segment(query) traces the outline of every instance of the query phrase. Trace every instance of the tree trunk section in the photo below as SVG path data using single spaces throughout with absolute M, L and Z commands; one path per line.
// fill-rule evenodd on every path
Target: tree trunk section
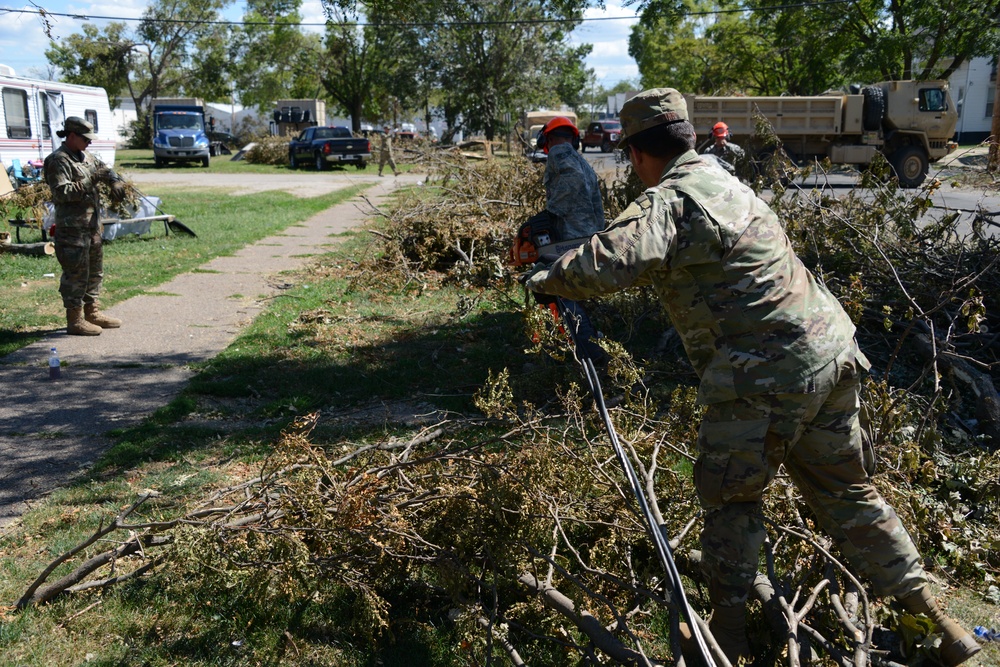
M 36 256 L 55 255 L 54 243 L 50 242 L 36 242 L 38 243 L 16 244 L 4 244 L 0 243 L 0 252 Z

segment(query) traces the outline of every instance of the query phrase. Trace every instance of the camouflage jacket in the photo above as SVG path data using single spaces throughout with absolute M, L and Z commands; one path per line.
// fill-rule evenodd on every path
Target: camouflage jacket
M 810 392 L 812 374 L 848 348 L 854 348 L 854 326 L 835 298 L 797 258 L 777 216 L 747 187 L 723 171 L 714 161 L 689 150 L 668 164 L 659 183 L 630 205 L 609 227 L 576 250 L 565 253 L 550 268 L 536 272 L 526 283 L 531 290 L 578 300 L 639 285 L 652 284 L 681 337 L 690 360 L 700 378 L 699 403 L 706 404 L 770 392 Z M 858 361 L 867 368 L 867 362 L 858 350 Z
M 731 174 L 736 175 L 737 168 L 740 168 L 745 159 L 745 153 L 741 147 L 731 142 L 727 142 L 724 146 L 720 147 L 713 141 L 702 152 L 703 155 L 711 155 L 718 159 L 723 167 Z
M 86 150 L 74 155 L 64 144 L 47 156 L 44 162 L 44 178 L 50 189 L 55 209 L 55 222 L 57 227 L 69 227 L 86 228 L 96 230 L 99 225 L 99 168 L 104 167 L 103 163 Z
M 598 178 L 590 164 L 569 143 L 555 145 L 549 150 L 543 180 L 546 193 L 546 209 L 557 217 L 557 231 L 561 240 L 587 237 L 605 228 L 604 212 Z
M 392 139 L 391 135 L 387 133 L 381 135 L 380 142 L 379 146 L 381 154 L 389 155 L 391 156 L 393 152 Z

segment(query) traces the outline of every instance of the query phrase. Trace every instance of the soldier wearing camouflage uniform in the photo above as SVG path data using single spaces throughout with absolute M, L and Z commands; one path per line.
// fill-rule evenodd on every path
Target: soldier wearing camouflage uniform
M 702 155 L 713 155 L 730 174 L 737 176 L 737 167 L 743 167 L 745 160 L 745 154 L 742 148 L 730 140 L 730 132 L 727 124 L 723 122 L 717 122 L 712 129 L 713 142 L 702 151 Z
M 694 153 L 695 138 L 683 96 L 673 89 L 653 89 L 629 99 L 620 113 L 623 130 L 621 147 L 628 151 L 634 170 L 648 189 L 605 230 L 546 268 L 537 269 L 525 284 L 536 292 L 579 300 L 651 283 L 676 328 L 700 380 L 698 401 L 708 407 L 699 430 L 695 482 L 705 517 L 701 540 L 713 614 L 709 628 L 731 661 L 751 655 L 745 633 L 746 601 L 765 534 L 761 511 L 763 493 L 783 464 L 815 515 L 853 565 L 871 579 L 878 594 L 896 596 L 908 612 L 928 614 L 945 634 L 940 651 L 946 665 L 958 665 L 980 649 L 971 635 L 942 613 L 930 592 L 918 552 L 895 513 L 872 486 L 865 466 L 859 415 L 860 378 L 870 365 L 854 341 L 855 327 L 837 301 L 797 258 L 776 215 L 751 191 L 711 159 Z
M 389 127 L 385 126 L 381 139 L 378 175 L 383 176 L 383 170 L 386 163 L 388 163 L 395 177 L 399 175 L 393 155 L 391 131 Z
M 55 251 L 62 270 L 59 289 L 67 314 L 67 333 L 71 335 L 99 335 L 104 328 L 120 328 L 121 321 L 103 314 L 99 308 L 98 297 L 103 278 L 103 254 L 101 225 L 99 220 L 100 198 L 98 183 L 102 181 L 111 184 L 111 196 L 121 199 L 124 195 L 124 186 L 103 163 L 87 151 L 87 147 L 96 136 L 92 125 L 80 117 L 68 117 L 56 135 L 64 139 L 61 146 L 44 160 L 44 178 L 50 189 L 55 209 Z

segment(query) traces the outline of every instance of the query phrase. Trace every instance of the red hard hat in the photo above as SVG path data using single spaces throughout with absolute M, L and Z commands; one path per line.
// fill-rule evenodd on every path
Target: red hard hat
M 544 127 L 542 131 L 547 134 L 556 129 L 562 127 L 566 127 L 570 128 L 575 136 L 579 137 L 579 131 L 575 124 L 567 117 L 556 117 L 549 121 Z
M 727 136 L 729 132 L 729 129 L 726 123 L 722 122 L 718 122 L 713 126 L 712 131 L 713 136 L 722 137 Z
M 579 141 L 579 131 L 575 124 L 567 117 L 555 117 L 547 123 L 540 132 L 538 146 L 541 147 L 544 153 L 548 154 L 549 150 L 549 143 L 546 138 L 549 133 L 557 129 L 565 127 L 571 129 L 573 134 L 574 142 Z M 575 142 L 573 147 L 577 146 Z

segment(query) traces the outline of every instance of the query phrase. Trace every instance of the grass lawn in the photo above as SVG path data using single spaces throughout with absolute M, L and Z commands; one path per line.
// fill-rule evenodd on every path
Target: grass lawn
M 231 254 L 240 248 L 281 231 L 356 194 L 362 188 L 357 186 L 314 198 L 302 198 L 278 191 L 268 191 L 234 197 L 223 192 L 199 190 L 163 192 L 161 208 L 195 231 L 197 238 L 175 232 L 167 235 L 161 223 L 154 223 L 149 234 L 141 236 L 129 235 L 105 244 L 105 277 L 101 302 L 109 305 L 151 289 L 216 257 Z M 5 304 L 0 313 L 0 356 L 42 338 L 48 332 L 65 326 L 65 314 L 58 292 L 59 266 L 54 256 L 39 257 L 5 254 L 0 259 L 0 282 L 5 292 Z M 40 240 L 37 232 L 22 230 L 22 241 Z

